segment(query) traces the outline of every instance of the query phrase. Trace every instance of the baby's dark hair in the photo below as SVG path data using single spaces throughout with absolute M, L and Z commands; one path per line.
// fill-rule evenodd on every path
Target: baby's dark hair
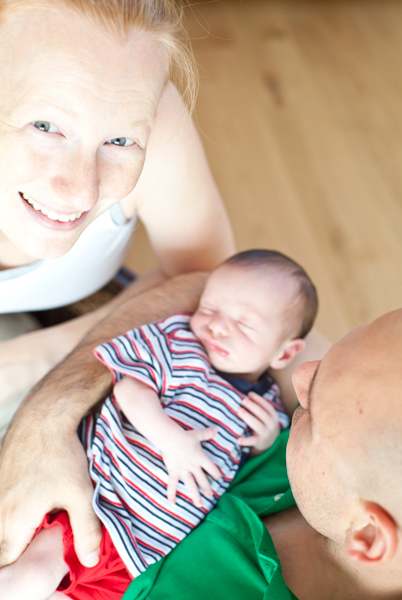
M 293 337 L 304 338 L 308 333 L 312 327 L 318 310 L 318 298 L 316 288 L 304 269 L 296 262 L 278 251 L 262 249 L 255 249 L 237 253 L 224 262 L 222 266 L 237 266 L 247 268 L 267 269 L 277 271 L 280 275 L 293 280 L 297 287 L 293 298 L 290 298 L 290 303 L 289 307 L 291 315 L 290 318 L 296 324 L 292 328 L 292 333 Z

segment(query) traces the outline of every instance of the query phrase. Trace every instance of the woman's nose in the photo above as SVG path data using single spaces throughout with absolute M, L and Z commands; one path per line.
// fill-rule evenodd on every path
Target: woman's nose
M 93 208 L 99 199 L 99 183 L 98 162 L 96 156 L 87 156 L 82 153 L 77 152 L 68 157 L 64 156 L 63 163 L 59 165 L 59 169 L 50 180 L 53 192 L 63 201 L 78 212 L 86 212 Z

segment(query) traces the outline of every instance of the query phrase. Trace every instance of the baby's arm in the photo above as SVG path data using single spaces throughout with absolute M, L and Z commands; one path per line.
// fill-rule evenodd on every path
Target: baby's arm
M 58 525 L 47 529 L 42 529 L 29 545 L 17 561 L 5 567 L 0 570 L 0 597 L 9 600 L 54 600 L 60 595 L 55 591 L 69 570 L 63 559 L 63 549 L 62 528 Z
M 251 447 L 250 454 L 251 457 L 261 454 L 266 450 L 273 445 L 281 430 L 278 414 L 274 407 L 270 404 L 268 400 L 254 392 L 250 392 L 247 398 L 243 400 L 242 407 L 238 413 L 242 420 L 253 430 L 253 434 L 248 437 L 242 437 L 238 439 L 239 445 Z
M 114 394 L 119 405 L 128 419 L 136 428 L 143 435 L 161 451 L 169 476 L 167 495 L 169 501 L 175 503 L 177 486 L 180 478 L 185 485 L 191 498 L 196 506 L 202 507 L 202 500 L 197 485 L 201 488 L 206 497 L 211 497 L 213 493 L 205 472 L 209 473 L 215 479 L 222 477 L 219 469 L 207 456 L 201 446 L 201 442 L 211 439 L 217 432 L 216 428 L 212 427 L 200 430 L 185 430 L 171 419 L 164 411 L 157 393 L 148 386 L 137 380 L 130 377 L 124 377 L 114 386 Z

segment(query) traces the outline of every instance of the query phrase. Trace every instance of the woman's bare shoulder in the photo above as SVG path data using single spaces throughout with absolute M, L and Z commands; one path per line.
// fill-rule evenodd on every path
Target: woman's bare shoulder
M 131 196 L 131 209 L 136 211 L 144 224 L 154 252 L 162 269 L 169 275 L 192 270 L 210 270 L 234 252 L 234 242 L 225 208 L 209 167 L 197 129 L 176 88 L 169 83 L 159 104 L 155 125 L 147 151 L 145 164 L 139 180 Z
M 204 151 L 192 118 L 178 90 L 172 83 L 168 83 L 159 102 L 154 125 L 147 150 L 147 156 L 144 169 L 145 173 L 154 173 L 154 169 L 162 169 L 167 176 L 171 171 L 170 166 L 174 161 L 179 167 L 180 162 L 188 160 L 189 153 L 196 162 L 196 166 L 205 160 Z
M 152 138 L 151 145 L 152 144 L 158 141 L 160 137 L 170 133 L 172 125 L 176 125 L 181 124 L 182 126 L 191 122 L 191 118 L 181 95 L 176 87 L 172 82 L 168 82 L 163 92 L 158 105 L 155 121 L 151 138 Z

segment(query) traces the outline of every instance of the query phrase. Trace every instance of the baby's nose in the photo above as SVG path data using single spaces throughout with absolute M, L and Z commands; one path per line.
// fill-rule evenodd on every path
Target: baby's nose
M 220 317 L 216 317 L 211 320 L 208 326 L 213 335 L 218 336 L 224 336 L 228 335 L 228 327 L 226 322 L 223 318 L 219 316 Z

